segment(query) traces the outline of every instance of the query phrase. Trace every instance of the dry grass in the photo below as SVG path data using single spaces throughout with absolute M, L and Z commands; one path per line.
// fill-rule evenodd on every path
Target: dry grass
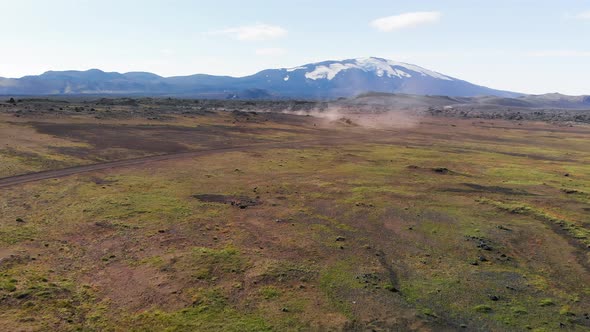
M 586 145 L 562 143 L 590 139 L 590 127 L 567 128 L 548 124 L 481 123 L 468 120 L 424 119 L 417 127 L 390 130 L 332 127 L 319 130 L 310 123 L 271 121 L 233 124 L 227 114 L 168 119 L 166 126 L 198 126 L 218 128 L 201 146 L 214 146 L 227 135 L 233 142 L 278 140 L 317 139 L 316 145 L 225 153 L 72 176 L 2 189 L 0 201 L 0 323 L 4 330 L 232 330 L 236 331 L 291 330 L 455 330 L 464 324 L 471 330 L 556 330 L 562 324 L 573 330 L 589 330 L 590 295 L 587 245 L 589 200 L 590 184 L 590 152 Z M 20 135 L 10 135 L 10 144 L 20 151 L 26 148 L 44 155 L 53 144 L 77 146 L 87 144 L 91 155 L 97 152 L 92 141 L 68 141 L 66 135 L 46 141 L 33 131 L 25 141 Z M 192 195 L 216 194 L 257 199 L 262 204 L 243 208 L 222 202 L 202 202 Z M 355 140 L 329 141 L 327 137 L 355 135 Z M 24 167 L 33 162 L 23 157 L 13 162 Z M 551 226 L 567 220 L 566 231 Z M 96 120 L 79 118 L 75 121 L 98 124 Z M 450 172 L 435 172 L 435 168 L 446 168 Z M 3 122 L 2 126 L 24 127 Z

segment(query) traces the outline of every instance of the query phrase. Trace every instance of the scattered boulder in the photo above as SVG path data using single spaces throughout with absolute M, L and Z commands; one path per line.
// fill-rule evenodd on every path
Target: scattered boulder
M 443 167 L 435 167 L 437 168 L 433 168 L 432 171 L 439 174 L 450 174 L 454 173 L 454 172 L 447 168 Z
M 480 241 L 477 246 L 479 248 L 483 250 L 489 251 L 493 250 L 493 248 L 483 241 Z
M 582 192 L 574 189 L 569 189 L 563 188 L 565 189 L 561 189 L 564 193 L 569 194 L 583 194 Z
M 253 199 L 246 198 L 242 197 L 238 197 L 237 199 L 233 199 L 231 202 L 231 205 L 239 207 L 240 209 L 244 209 L 248 207 L 253 206 L 259 205 L 259 203 L 257 200 Z
M 198 194 L 192 196 L 204 202 L 217 203 L 229 204 L 233 206 L 239 207 L 240 209 L 244 209 L 248 207 L 259 205 L 262 203 L 256 198 L 253 199 L 245 196 L 231 196 L 216 194 Z
M 379 275 L 375 273 L 365 273 L 357 276 L 356 275 L 356 279 L 360 282 L 358 283 L 364 284 L 364 288 L 380 288 L 381 279 Z
M 472 240 L 476 242 L 476 247 L 483 250 L 488 251 L 493 251 L 494 249 L 491 244 L 490 241 L 484 238 L 475 236 L 466 236 L 466 240 L 468 241 Z

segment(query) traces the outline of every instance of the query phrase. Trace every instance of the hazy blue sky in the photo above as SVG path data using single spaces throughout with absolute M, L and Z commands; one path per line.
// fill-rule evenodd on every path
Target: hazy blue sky
M 149 71 L 165 76 L 205 73 L 239 76 L 251 74 L 264 68 L 289 67 L 322 60 L 375 56 L 412 63 L 472 82 L 496 88 L 529 93 L 561 92 L 571 94 L 590 94 L 590 1 L 560 0 L 509 0 L 479 1 L 475 0 L 371 1 L 322 1 L 318 0 L 286 1 L 233 1 L 83 0 L 0 0 L 1 20 L 0 77 L 17 77 L 53 70 L 98 68 L 109 71 Z

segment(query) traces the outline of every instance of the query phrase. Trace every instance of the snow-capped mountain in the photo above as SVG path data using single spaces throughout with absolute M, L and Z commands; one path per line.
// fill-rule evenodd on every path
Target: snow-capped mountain
M 509 97 L 517 96 L 517 93 L 496 90 L 480 86 L 414 65 L 378 58 L 371 57 L 338 61 L 328 61 L 289 68 L 265 70 L 252 76 L 243 78 L 247 82 L 256 84 L 260 88 L 287 96 L 303 96 L 316 98 L 329 97 L 348 97 L 370 91 L 377 92 L 402 93 L 425 95 L 467 96 L 490 95 Z
M 386 76 L 390 78 L 395 77 L 403 79 L 412 77 L 411 72 L 424 77 L 428 77 L 446 80 L 453 80 L 452 78 L 414 65 L 377 58 L 360 58 L 358 59 L 350 60 L 339 62 L 332 62 L 326 65 L 319 65 L 311 66 L 312 71 L 306 71 L 305 77 L 312 80 L 325 79 L 331 80 L 337 76 L 340 72 L 352 69 L 357 69 L 366 72 L 373 73 L 378 77 Z M 306 66 L 287 69 L 287 71 L 308 70 Z
M 95 69 L 82 72 L 78 71 L 48 72 L 38 76 L 28 76 L 18 79 L 0 79 L 0 94 L 37 95 L 87 94 L 114 95 L 166 95 L 223 98 L 305 98 L 324 99 L 353 96 L 367 92 L 403 93 L 425 95 L 469 96 L 490 95 L 505 97 L 517 97 L 518 93 L 496 90 L 480 86 L 414 65 L 380 58 L 370 57 L 337 61 L 327 61 L 290 68 L 272 69 L 264 70 L 253 75 L 239 78 L 222 76 L 198 75 L 165 78 L 151 73 L 106 73 Z

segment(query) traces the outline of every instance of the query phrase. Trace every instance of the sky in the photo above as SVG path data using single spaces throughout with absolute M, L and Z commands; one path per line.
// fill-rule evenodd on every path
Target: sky
M 17 77 L 40 74 L 49 70 L 83 70 L 96 68 L 107 71 L 148 71 L 164 76 L 188 75 L 199 73 L 236 76 L 250 75 L 263 69 L 292 67 L 313 62 L 373 56 L 411 63 L 451 76 L 493 88 L 535 94 L 555 92 L 575 95 L 590 94 L 590 1 L 564 0 L 444 0 L 419 0 L 415 1 L 379 0 L 351 1 L 311 0 L 291 1 L 231 0 L 200 1 L 176 0 L 0 0 L 0 32 L 0 77 Z

